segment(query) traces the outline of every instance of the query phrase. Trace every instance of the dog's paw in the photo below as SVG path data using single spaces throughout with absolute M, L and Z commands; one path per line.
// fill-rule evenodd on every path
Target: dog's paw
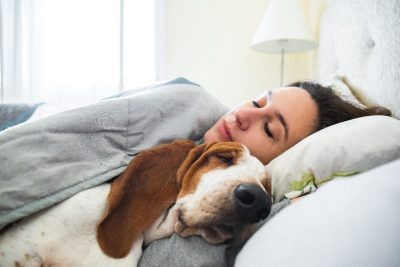
M 224 226 L 214 226 L 210 227 L 199 229 L 200 234 L 207 242 L 215 244 L 222 243 L 233 238 L 233 234 L 232 229 L 229 228 Z

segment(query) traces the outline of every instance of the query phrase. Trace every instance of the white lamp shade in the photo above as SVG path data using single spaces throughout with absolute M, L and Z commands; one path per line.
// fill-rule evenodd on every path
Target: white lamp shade
M 285 52 L 300 52 L 310 50 L 316 48 L 317 44 L 298 1 L 299 0 L 271 0 L 270 4 L 269 4 L 259 27 L 253 39 L 251 48 L 257 51 L 267 53 L 277 53 L 282 51 L 283 48 Z

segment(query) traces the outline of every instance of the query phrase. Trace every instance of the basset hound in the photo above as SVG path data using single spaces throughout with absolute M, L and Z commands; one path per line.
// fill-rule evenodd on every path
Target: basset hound
M 247 238 L 252 231 L 254 224 L 268 215 L 271 207 L 271 200 L 267 191 L 270 189 L 263 164 L 250 154 L 246 147 L 238 143 L 225 142 L 196 145 L 191 141 L 179 140 L 174 142 L 141 152 L 129 163 L 125 171 L 113 181 L 81 192 L 59 204 L 17 222 L 5 228 L 0 234 L 0 266 L 136 266 L 142 251 L 142 245 L 176 233 L 182 236 L 199 235 L 209 242 L 216 243 Z

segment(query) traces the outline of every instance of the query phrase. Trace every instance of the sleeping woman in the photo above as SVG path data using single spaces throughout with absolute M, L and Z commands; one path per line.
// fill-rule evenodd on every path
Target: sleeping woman
M 108 181 L 120 174 L 136 154 L 143 150 L 178 139 L 190 139 L 197 142 L 230 141 L 239 142 L 245 145 L 255 157 L 266 164 L 300 141 L 318 130 L 340 122 L 368 115 L 390 115 L 389 111 L 381 107 L 363 108 L 347 102 L 336 95 L 331 88 L 311 82 L 299 82 L 265 92 L 257 99 L 243 103 L 229 111 L 216 99 L 199 86 L 181 78 L 176 80 L 139 91 L 128 91 L 115 97 L 86 106 L 66 111 L 31 122 L 21 124 L 0 132 L 0 229 L 12 222 L 64 200 L 81 191 Z M 170 238 L 153 242 L 144 252 L 140 265 L 145 266 L 182 266 L 225 265 L 225 253 L 226 245 L 209 245 L 199 238 L 194 237 L 183 239 L 175 235 Z

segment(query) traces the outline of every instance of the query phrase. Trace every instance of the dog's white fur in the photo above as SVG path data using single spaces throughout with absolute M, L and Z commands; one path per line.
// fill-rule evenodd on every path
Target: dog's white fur
M 105 255 L 96 241 L 96 228 L 105 211 L 107 196 L 110 190 L 110 184 L 104 184 L 82 192 L 59 204 L 13 224 L 2 231 L 0 238 L 0 266 L 130 266 L 136 266 L 141 254 L 143 241 L 149 243 L 156 239 L 162 238 L 173 234 L 178 229 L 183 237 L 194 233 L 185 229 L 189 225 L 212 223 L 219 215 L 219 211 L 232 209 L 232 190 L 241 183 L 250 183 L 257 184 L 262 187 L 261 181 L 266 180 L 264 166 L 243 147 L 243 152 L 235 165 L 225 168 L 218 168 L 203 174 L 195 192 L 179 198 L 173 207 L 160 216 L 149 229 L 144 232 L 134 243 L 128 255 L 124 258 L 116 259 Z M 179 220 L 185 218 L 185 225 Z

